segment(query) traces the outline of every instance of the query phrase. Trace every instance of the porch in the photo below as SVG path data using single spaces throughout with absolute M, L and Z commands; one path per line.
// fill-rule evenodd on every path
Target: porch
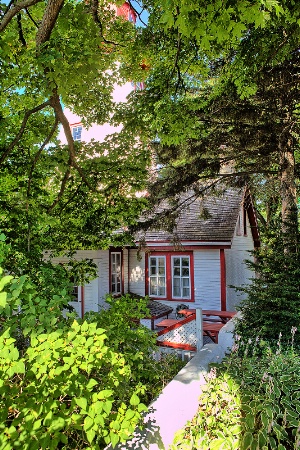
M 176 316 L 181 318 L 175 318 L 170 309 L 166 306 L 155 302 L 151 302 L 157 310 L 150 310 L 151 317 L 141 320 L 142 323 L 157 332 L 157 344 L 160 348 L 159 353 L 173 352 L 180 353 L 185 360 L 187 355 L 189 360 L 196 353 L 200 351 L 204 344 L 213 343 L 217 344 L 221 335 L 223 341 L 226 334 L 226 324 L 237 315 L 235 312 L 214 310 L 207 310 L 199 308 L 178 310 Z

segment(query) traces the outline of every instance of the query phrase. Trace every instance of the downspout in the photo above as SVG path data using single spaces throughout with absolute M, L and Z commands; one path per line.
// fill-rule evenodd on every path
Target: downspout
M 81 286 L 81 318 L 83 318 L 84 314 L 84 286 Z
M 227 311 L 226 310 L 226 270 L 225 255 L 225 251 L 224 249 L 220 249 L 220 284 L 221 306 L 221 310 Z
M 127 273 L 128 271 L 127 282 L 128 286 L 127 287 L 127 291 L 129 294 L 130 290 L 129 292 L 130 282 L 130 272 L 129 268 L 130 256 L 130 246 L 128 249 L 128 256 L 127 254 L 128 262 L 128 268 Z

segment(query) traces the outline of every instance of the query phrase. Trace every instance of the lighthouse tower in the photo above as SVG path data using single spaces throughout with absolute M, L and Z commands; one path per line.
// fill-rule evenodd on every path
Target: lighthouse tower
M 104 141 L 105 137 L 113 133 L 120 131 L 121 125 L 117 127 L 113 126 L 108 123 L 102 124 L 104 125 L 93 124 L 88 128 L 84 127 L 79 116 L 73 113 L 69 108 L 65 108 L 64 111 L 69 123 L 74 141 L 81 142 L 89 142 L 93 140 L 100 142 Z M 130 81 L 121 85 L 115 84 L 112 96 L 113 102 L 117 103 L 126 102 L 127 95 L 135 88 L 142 88 L 141 83 L 139 86 L 133 85 Z M 135 24 L 137 16 L 135 11 L 131 7 L 127 1 L 123 5 L 119 7 L 112 5 L 112 9 L 116 12 L 116 16 L 121 17 Z M 67 144 L 67 140 L 63 129 L 61 129 L 59 135 L 59 139 L 62 144 Z

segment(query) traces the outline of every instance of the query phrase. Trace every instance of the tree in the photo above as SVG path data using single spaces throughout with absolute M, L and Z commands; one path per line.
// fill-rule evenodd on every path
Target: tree
M 64 106 L 70 107 L 76 114 L 81 115 L 86 126 L 92 123 L 102 124 L 110 121 L 114 105 L 112 94 L 116 82 L 120 84 L 127 80 L 119 69 L 120 63 L 128 57 L 125 42 L 133 40 L 136 33 L 134 25 L 115 14 L 117 6 L 114 2 L 51 0 L 45 3 L 40 0 L 26 0 L 0 4 L 0 25 L 2 56 L 0 76 L 1 90 L 0 120 L 1 226 L 17 250 L 24 254 L 31 260 L 45 248 L 96 248 L 107 246 L 114 238 L 112 231 L 132 222 L 144 205 L 144 200 L 136 197 L 135 193 L 143 189 L 148 160 L 146 148 L 136 140 L 136 136 L 123 133 L 111 136 L 103 143 L 78 144 L 74 142 L 68 122 L 64 113 Z M 67 140 L 67 146 L 61 146 L 57 139 L 59 127 L 63 127 Z M 137 63 L 137 71 L 142 71 Z
M 154 187 L 154 193 L 163 196 L 176 193 L 201 179 L 213 179 L 214 186 L 217 178 L 234 183 L 250 182 L 253 175 L 269 180 L 277 179 L 281 205 L 282 227 L 289 220 L 297 203 L 295 153 L 298 149 L 299 119 L 298 113 L 299 95 L 299 10 L 294 2 L 279 1 L 275 2 L 256 1 L 252 2 L 197 2 L 190 5 L 180 1 L 166 2 L 161 1 L 152 3 L 150 10 L 149 26 L 140 37 L 142 43 L 150 42 L 144 53 L 150 68 L 146 91 L 133 99 L 133 109 L 143 127 L 140 132 L 157 143 L 158 158 L 165 170 L 160 172 L 162 177 Z M 220 175 L 220 166 L 234 162 L 234 169 Z M 161 189 L 166 183 L 166 190 Z

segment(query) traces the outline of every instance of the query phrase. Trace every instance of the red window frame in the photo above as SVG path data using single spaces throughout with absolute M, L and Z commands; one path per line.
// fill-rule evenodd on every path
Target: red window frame
M 145 280 L 145 293 L 154 300 L 166 300 L 175 301 L 194 302 L 194 260 L 192 251 L 178 252 L 167 252 L 154 251 L 145 254 L 145 271 L 146 275 Z M 172 257 L 176 257 L 180 257 L 189 256 L 190 262 L 190 298 L 173 297 L 172 280 Z M 150 279 L 149 274 L 149 259 L 152 255 L 152 257 L 157 257 L 161 256 L 165 257 L 166 263 L 166 296 L 162 297 L 150 296 L 149 291 L 149 283 Z

